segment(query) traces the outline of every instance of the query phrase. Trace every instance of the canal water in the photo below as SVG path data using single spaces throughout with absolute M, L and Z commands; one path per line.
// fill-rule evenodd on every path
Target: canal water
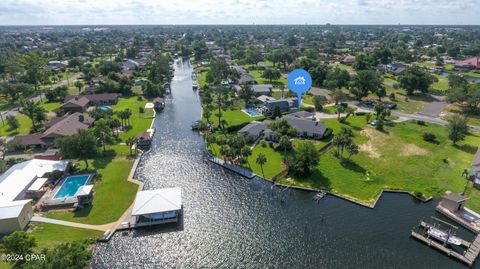
M 250 180 L 234 174 L 206 161 L 206 146 L 201 136 L 191 130 L 190 126 L 193 121 L 200 119 L 201 112 L 200 101 L 196 92 L 192 91 L 191 80 L 192 66 L 187 62 L 176 65 L 174 78 L 172 82 L 172 97 L 164 111 L 158 114 L 155 123 L 156 133 L 151 150 L 144 155 L 135 177 L 145 182 L 146 189 L 180 186 L 183 192 L 184 216 L 180 224 L 116 233 L 110 242 L 97 244 L 92 263 L 92 268 L 437 268 L 468 268 L 462 264 L 410 238 L 410 231 L 422 218 L 429 221 L 434 212 L 435 202 L 420 203 L 406 194 L 383 194 L 375 209 L 368 209 L 334 197 L 328 196 L 318 203 L 312 201 L 314 193 L 273 187 L 270 183 L 257 179 Z M 474 236 L 462 229 L 458 234 L 469 239 Z

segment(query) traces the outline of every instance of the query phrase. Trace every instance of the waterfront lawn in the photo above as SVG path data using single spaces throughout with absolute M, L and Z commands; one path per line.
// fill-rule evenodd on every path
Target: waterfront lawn
M 447 190 L 462 192 L 465 185 L 465 181 L 461 173 L 465 167 L 469 167 L 480 141 L 480 134 L 471 134 L 457 146 L 453 146 L 451 142 L 447 137 L 447 127 L 431 124 L 422 126 L 412 122 L 399 123 L 391 127 L 387 127 L 384 133 L 366 125 L 364 117 L 353 117 L 348 119 L 349 124 L 356 136 L 355 141 L 360 147 L 360 153 L 349 160 L 341 160 L 334 156 L 335 147 L 321 155 L 320 161 L 314 174 L 305 178 L 285 178 L 280 181 L 284 183 L 313 188 L 321 188 L 371 204 L 379 194 L 382 189 L 389 189 L 402 190 L 417 194 L 421 193 L 424 197 L 439 196 Z M 480 210 L 480 203 L 476 201 L 480 198 L 480 190 L 469 190 L 471 198 L 467 204 L 476 210 Z M 425 132 L 433 132 L 437 137 L 437 143 L 430 143 L 423 140 L 421 135 Z M 333 120 L 325 120 L 326 124 L 336 132 L 341 128 L 341 124 L 337 123 Z
M 125 157 L 128 152 L 128 147 L 124 145 L 116 145 L 110 147 L 105 156 L 101 156 L 95 159 L 89 160 L 89 168 L 88 172 L 94 172 L 102 175 L 95 178 L 99 179 L 95 181 L 93 205 L 79 210 L 75 212 L 51 212 L 46 216 L 53 218 L 69 221 L 76 222 L 99 225 L 113 222 L 118 220 L 128 207 L 132 204 L 138 188 L 136 184 L 127 181 L 128 176 L 133 165 L 133 160 Z M 79 173 L 85 172 L 83 162 L 75 162 L 79 169 Z
M 275 149 L 270 146 L 268 142 L 264 148 L 261 143 L 256 145 L 252 151 L 252 155 L 248 157 L 248 164 L 244 167 L 251 170 L 256 174 L 263 177 L 270 179 L 276 175 L 277 175 L 283 171 L 283 152 L 274 150 Z M 256 163 L 256 157 L 262 152 L 266 157 L 267 160 L 263 167 L 264 176 L 262 173 L 262 170 L 259 164 Z
M 19 128 L 15 130 L 11 130 L 5 120 L 5 124 L 0 123 L 0 136 L 22 135 L 26 135 L 29 134 L 32 126 L 31 120 L 26 116 L 24 115 L 18 115 L 20 116 L 15 116 L 17 119 L 19 123 Z
M 126 98 L 120 98 L 117 104 L 113 106 L 113 112 L 124 110 L 128 108 L 131 110 L 132 114 L 130 118 L 131 127 L 128 131 L 120 133 L 120 138 L 124 141 L 130 137 L 135 137 L 141 132 L 143 132 L 150 128 L 152 120 L 153 112 L 146 109 L 144 114 L 139 112 L 139 107 L 144 107 L 147 102 L 143 97 L 142 101 L 137 101 L 137 96 L 134 96 Z
M 244 125 L 256 120 L 261 120 L 265 118 L 264 116 L 251 117 L 244 112 L 240 109 L 237 109 L 233 110 L 222 110 L 222 117 L 221 119 L 226 121 L 227 122 L 227 126 L 225 127 L 232 127 L 237 126 Z M 211 112 L 212 116 L 210 118 L 210 122 L 211 122 L 216 126 L 218 126 L 218 119 L 219 118 L 214 115 L 219 111 L 215 109 Z M 202 116 L 203 122 L 207 120 Z
M 85 229 L 47 223 L 31 222 L 28 228 L 28 233 L 35 237 L 37 245 L 37 249 L 40 250 L 44 248 L 51 248 L 61 243 L 77 241 L 82 242 L 99 239 L 103 234 L 103 232 L 94 230 Z

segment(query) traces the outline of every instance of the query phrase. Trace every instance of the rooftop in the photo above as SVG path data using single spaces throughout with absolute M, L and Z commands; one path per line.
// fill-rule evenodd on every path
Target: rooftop
M 132 216 L 137 216 L 144 215 L 181 210 L 182 206 L 182 202 L 181 187 L 175 187 L 173 188 L 168 188 L 151 190 L 141 191 L 137 193 L 137 195 L 132 212 Z

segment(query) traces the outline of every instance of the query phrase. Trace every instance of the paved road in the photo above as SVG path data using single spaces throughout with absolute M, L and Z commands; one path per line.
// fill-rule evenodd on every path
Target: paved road
M 444 108 L 447 106 L 447 103 L 443 101 L 436 101 L 428 103 L 420 112 L 417 113 L 419 114 L 432 117 L 439 117 Z

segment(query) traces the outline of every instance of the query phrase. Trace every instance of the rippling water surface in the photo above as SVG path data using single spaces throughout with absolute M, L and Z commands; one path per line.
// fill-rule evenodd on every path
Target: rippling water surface
M 190 123 L 201 118 L 200 100 L 191 87 L 191 67 L 188 62 L 176 66 L 175 75 L 172 85 L 172 99 L 163 112 L 158 114 L 155 123 L 156 133 L 151 150 L 144 155 L 136 174 L 137 178 L 145 182 L 145 189 L 179 186 L 183 189 L 184 218 L 180 224 L 117 233 L 109 243 L 97 244 L 92 264 L 92 268 L 468 268 L 461 264 L 409 237 L 410 230 L 423 218 L 427 220 L 434 212 L 434 202 L 420 204 L 407 195 L 389 194 L 382 197 L 374 210 L 361 207 L 327 195 L 318 205 L 312 201 L 313 193 L 288 189 L 272 188 L 271 184 L 257 179 L 249 180 L 226 171 L 205 161 L 205 144 L 198 134 L 190 130 Z M 473 236 L 463 230 L 459 234 L 467 238 Z

